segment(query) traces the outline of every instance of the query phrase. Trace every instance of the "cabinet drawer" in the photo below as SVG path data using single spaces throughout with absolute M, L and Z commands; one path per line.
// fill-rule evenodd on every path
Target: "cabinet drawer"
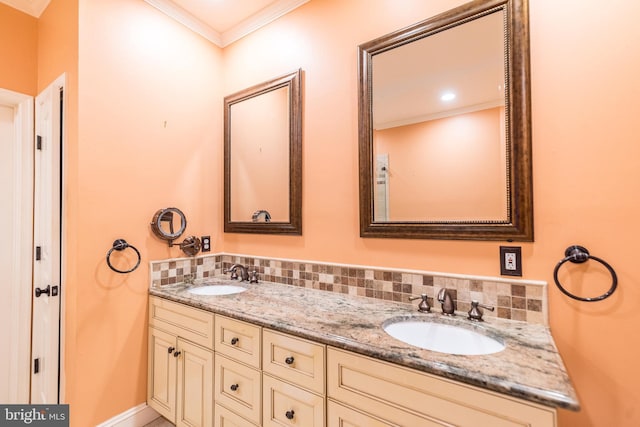
M 337 403 L 329 399 L 327 403 L 327 427 L 357 427 L 361 426 L 374 427 L 399 427 L 398 424 L 385 421 L 355 410 L 354 409 Z M 423 425 L 419 423 L 415 423 L 416 426 Z
M 274 378 L 268 375 L 263 375 L 263 427 L 278 426 L 324 427 L 325 401 L 323 397 L 302 389 L 298 387 Z
M 320 394 L 324 394 L 325 388 L 325 346 L 300 338 L 296 338 L 265 329 L 263 333 L 263 370 L 280 378 Z
M 209 349 L 213 349 L 213 331 L 214 317 L 213 313 L 208 312 L 164 299 L 150 296 L 149 313 L 149 325 L 189 340 Z
M 215 412 L 215 420 L 214 427 L 254 427 L 256 426 L 238 415 L 222 406 L 216 404 L 214 412 Z
M 261 328 L 257 326 L 241 321 L 218 315 L 216 315 L 215 350 L 219 353 L 223 354 L 231 358 L 249 365 L 260 370 Z
M 250 367 L 234 361 L 216 353 L 215 361 L 214 398 L 216 402 L 256 424 L 261 424 L 261 417 L 262 413 L 261 398 L 262 387 L 261 380 L 261 372 Z
M 426 419 L 421 425 L 485 425 L 495 427 L 511 427 L 518 426 L 547 427 L 556 425 L 556 413 L 554 409 L 531 403 L 417 371 L 329 347 L 327 354 L 327 366 L 328 376 L 327 393 L 329 397 L 382 419 L 392 420 L 400 425 L 411 425 L 411 418 L 417 415 Z

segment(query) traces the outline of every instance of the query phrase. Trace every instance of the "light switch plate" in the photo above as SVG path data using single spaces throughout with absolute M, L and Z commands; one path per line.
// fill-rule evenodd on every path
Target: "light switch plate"
M 522 266 L 521 247 L 505 246 L 500 246 L 500 275 L 517 276 L 522 276 Z

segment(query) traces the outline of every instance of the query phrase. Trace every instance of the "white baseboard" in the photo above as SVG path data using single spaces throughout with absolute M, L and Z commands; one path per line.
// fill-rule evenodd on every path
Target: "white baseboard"
M 142 427 L 156 419 L 160 416 L 159 414 L 145 403 L 144 403 L 117 415 L 110 419 L 95 427 Z

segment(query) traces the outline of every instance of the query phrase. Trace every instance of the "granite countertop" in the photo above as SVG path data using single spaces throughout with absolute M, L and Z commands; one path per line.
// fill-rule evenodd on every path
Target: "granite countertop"
M 579 405 L 575 392 L 549 330 L 546 326 L 515 321 L 491 318 L 479 324 L 466 319 L 466 312 L 454 317 L 443 316 L 439 312 L 439 305 L 429 313 L 418 313 L 416 304 L 399 303 L 273 283 L 263 282 L 255 284 L 232 282 L 249 290 L 238 294 L 219 296 L 199 296 L 188 292 L 189 287 L 220 283 L 232 284 L 229 279 L 207 279 L 206 282 L 190 285 L 180 284 L 150 289 L 150 294 L 230 317 L 375 358 L 552 407 L 579 410 Z M 495 354 L 467 356 L 447 354 L 426 350 L 406 344 L 388 335 L 381 327 L 387 320 L 401 318 L 415 318 L 456 325 L 478 330 L 503 342 L 505 350 Z

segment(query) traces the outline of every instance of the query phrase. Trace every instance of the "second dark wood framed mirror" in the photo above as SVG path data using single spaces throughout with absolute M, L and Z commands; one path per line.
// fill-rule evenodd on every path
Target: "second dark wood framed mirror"
M 302 235 L 302 120 L 301 69 L 259 84 L 233 94 L 224 98 L 224 231 L 238 233 Z
M 527 0 L 476 0 L 411 26 L 359 45 L 359 122 L 360 236 L 365 237 L 533 241 L 533 198 L 532 194 L 528 8 Z

